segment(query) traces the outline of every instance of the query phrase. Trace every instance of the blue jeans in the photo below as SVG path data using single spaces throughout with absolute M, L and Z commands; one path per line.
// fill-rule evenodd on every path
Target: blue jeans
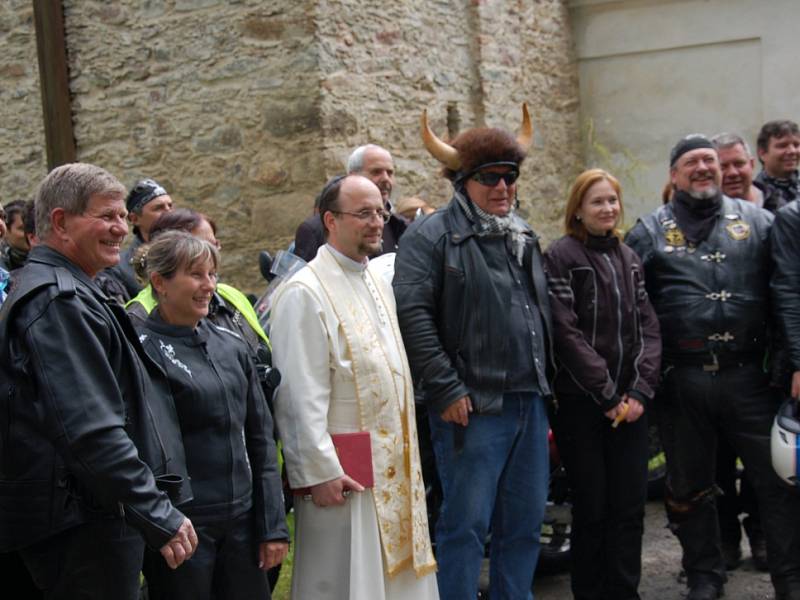
M 539 552 L 539 538 L 548 490 L 549 465 L 547 436 L 548 428 L 545 402 L 538 393 L 504 395 L 502 415 L 471 414 L 466 428 L 443 421 L 439 415 L 430 414 L 432 440 L 444 497 L 436 529 L 436 549 L 440 598 L 444 600 L 463 600 L 477 597 L 479 576 L 487 535 L 491 529 L 490 596 L 493 600 L 532 600 L 531 586 Z M 462 437 L 460 450 L 455 447 L 457 437 Z

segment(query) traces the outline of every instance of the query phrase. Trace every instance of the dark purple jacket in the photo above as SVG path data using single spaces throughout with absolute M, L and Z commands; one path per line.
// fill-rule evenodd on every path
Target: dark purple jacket
M 589 395 L 605 412 L 617 405 L 626 393 L 644 403 L 653 398 L 660 366 L 661 346 L 658 319 L 648 299 L 644 284 L 644 272 L 638 257 L 632 250 L 613 236 L 602 238 L 590 236 L 585 244 L 572 236 L 565 236 L 552 244 L 545 255 L 545 259 L 553 321 L 554 341 L 557 369 L 553 387 L 556 397 L 567 395 Z

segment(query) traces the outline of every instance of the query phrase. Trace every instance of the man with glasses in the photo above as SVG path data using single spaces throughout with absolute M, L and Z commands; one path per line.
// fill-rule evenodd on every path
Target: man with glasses
M 379 188 L 384 208 L 388 215 L 383 226 L 381 245 L 369 256 L 373 258 L 386 253 L 396 252 L 399 240 L 406 228 L 405 222 L 392 212 L 391 196 L 395 181 L 395 170 L 392 157 L 388 150 L 374 144 L 368 144 L 356 148 L 350 155 L 347 162 L 347 173 L 363 175 Z M 310 262 L 316 255 L 318 248 L 324 244 L 323 226 L 318 216 L 319 197 L 315 200 L 314 214 L 301 223 L 296 232 L 294 254 Z
M 444 209 L 414 221 L 404 236 L 396 258 L 394 282 L 400 325 L 414 376 L 423 390 L 444 498 L 436 528 L 436 543 L 441 598 L 460 600 L 477 597 L 479 575 L 487 536 L 491 528 L 490 596 L 494 600 L 531 598 L 531 585 L 539 553 L 539 536 L 548 488 L 547 401 L 551 394 L 547 373 L 551 358 L 550 311 L 538 237 L 515 212 L 518 175 L 533 133 L 527 109 L 524 105 L 522 130 L 517 138 L 502 129 L 476 128 L 460 133 L 449 145 L 434 136 L 423 115 L 423 140 L 430 153 L 444 164 L 443 174 L 454 184 L 453 198 Z
M 365 177 L 352 175 L 332 179 L 323 189 L 320 200 L 320 218 L 326 230 L 327 243 L 318 250 L 316 257 L 278 290 L 270 316 L 274 363 L 283 375 L 274 405 L 290 485 L 295 491 L 296 534 L 292 591 L 293 598 L 375 600 L 438 599 L 416 435 L 413 386 L 397 321 L 393 294 L 378 265 L 368 259 L 380 248 L 383 227 L 388 217 L 379 188 Z M 349 447 L 345 433 L 365 432 L 367 446 Z M 345 459 L 349 454 L 356 457 L 355 462 L 370 473 L 356 474 Z

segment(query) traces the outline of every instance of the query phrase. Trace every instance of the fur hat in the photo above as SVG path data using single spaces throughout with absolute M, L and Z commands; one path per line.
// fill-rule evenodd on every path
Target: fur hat
M 519 166 L 525 158 L 532 139 L 533 133 L 527 106 L 522 104 L 522 124 L 520 134 L 515 138 L 510 132 L 496 128 L 475 128 L 462 132 L 449 144 L 442 141 L 432 132 L 427 122 L 427 110 L 423 111 L 422 120 L 422 135 L 424 143 L 429 152 L 443 164 L 442 174 L 453 182 L 475 172 L 481 167 L 499 163 Z

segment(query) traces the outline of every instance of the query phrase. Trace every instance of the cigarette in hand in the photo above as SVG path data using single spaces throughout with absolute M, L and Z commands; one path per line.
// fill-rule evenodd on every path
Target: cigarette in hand
M 620 423 L 624 420 L 627 413 L 629 409 L 629 405 L 626 401 L 620 411 L 617 415 L 612 424 L 612 428 L 617 428 Z

